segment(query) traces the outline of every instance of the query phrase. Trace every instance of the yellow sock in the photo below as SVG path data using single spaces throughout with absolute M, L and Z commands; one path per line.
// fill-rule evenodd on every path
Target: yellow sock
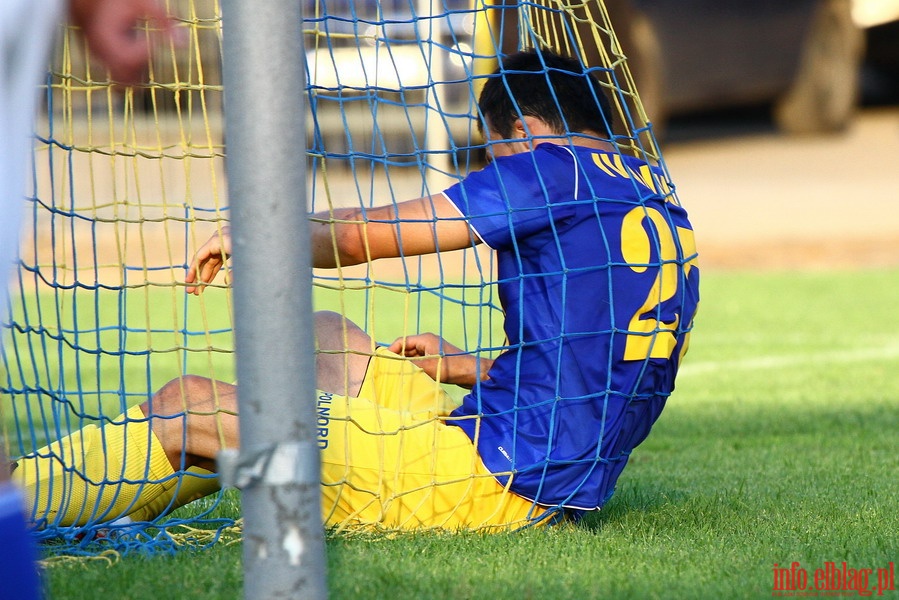
M 90 425 L 19 460 L 12 477 L 23 489 L 32 520 L 39 524 L 68 526 L 111 521 L 126 516 L 136 520 L 150 520 L 195 498 L 215 491 L 218 487 L 215 479 L 197 477 L 188 472 L 179 478 L 169 462 L 159 441 L 139 407 L 134 407 L 110 422 L 100 426 Z M 209 474 L 202 470 L 196 470 L 193 474 Z

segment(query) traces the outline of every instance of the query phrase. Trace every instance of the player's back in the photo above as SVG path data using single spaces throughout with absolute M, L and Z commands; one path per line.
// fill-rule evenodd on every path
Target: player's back
M 682 244 L 679 238 L 692 239 L 686 213 L 650 187 L 652 171 L 647 164 L 610 152 L 543 144 L 533 152 L 498 160 L 491 173 L 480 175 L 470 190 L 469 216 L 474 228 L 498 254 L 499 295 L 506 313 L 507 350 L 497 358 L 488 376 L 468 397 L 456 416 L 481 414 L 479 450 L 492 471 L 516 470 L 513 491 L 541 502 L 588 508 L 600 506 L 610 493 L 630 450 L 645 437 L 672 389 L 677 363 L 698 299 L 698 272 L 691 265 L 692 243 Z

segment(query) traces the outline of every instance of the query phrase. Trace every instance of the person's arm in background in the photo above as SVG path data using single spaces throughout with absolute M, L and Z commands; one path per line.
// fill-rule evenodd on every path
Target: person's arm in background
M 70 0 L 70 21 L 81 29 L 93 57 L 99 59 L 108 69 L 114 82 L 128 85 L 140 83 L 147 67 L 150 48 L 146 36 L 140 35 L 138 29 L 144 21 L 151 21 L 153 26 L 168 36 L 175 37 L 174 20 L 169 17 L 164 4 L 158 0 Z

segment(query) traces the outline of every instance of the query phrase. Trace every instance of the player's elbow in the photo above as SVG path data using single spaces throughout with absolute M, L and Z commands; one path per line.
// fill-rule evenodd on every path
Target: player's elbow
M 355 215 L 339 213 L 314 215 L 311 223 L 311 238 L 313 257 L 313 268 L 333 268 L 358 264 L 367 261 L 364 243 L 364 236 L 361 222 L 357 222 Z
M 364 263 L 370 260 L 369 253 L 364 236 L 362 224 L 348 223 L 336 224 L 332 235 L 336 266 L 349 266 Z

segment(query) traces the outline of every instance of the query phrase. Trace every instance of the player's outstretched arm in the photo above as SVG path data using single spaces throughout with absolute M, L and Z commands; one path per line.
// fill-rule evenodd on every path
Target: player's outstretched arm
M 471 247 L 480 242 L 456 208 L 442 194 L 373 209 L 345 208 L 315 213 L 310 219 L 312 266 L 318 268 L 333 268 L 359 264 L 381 258 L 412 256 Z M 186 274 L 187 292 L 199 295 L 207 284 L 211 282 L 231 255 L 230 227 L 223 227 L 220 233 L 214 234 L 197 252 Z
M 314 268 L 333 268 L 358 264 L 381 258 L 413 256 L 470 247 L 481 242 L 473 234 L 467 222 L 449 200 L 442 195 L 436 195 L 371 209 L 351 208 L 335 209 L 314 214 L 311 219 L 311 242 Z
M 205 289 L 205 285 L 212 282 L 230 256 L 231 252 L 230 226 L 223 226 L 220 232 L 216 232 L 196 253 L 185 276 L 186 292 L 198 295 Z
M 442 383 L 447 383 L 470 389 L 480 380 L 487 380 L 487 374 L 494 361 L 490 359 L 477 357 L 462 350 L 433 333 L 424 333 L 415 335 L 400 337 L 389 346 L 389 350 L 397 354 L 410 358 L 433 379 Z

